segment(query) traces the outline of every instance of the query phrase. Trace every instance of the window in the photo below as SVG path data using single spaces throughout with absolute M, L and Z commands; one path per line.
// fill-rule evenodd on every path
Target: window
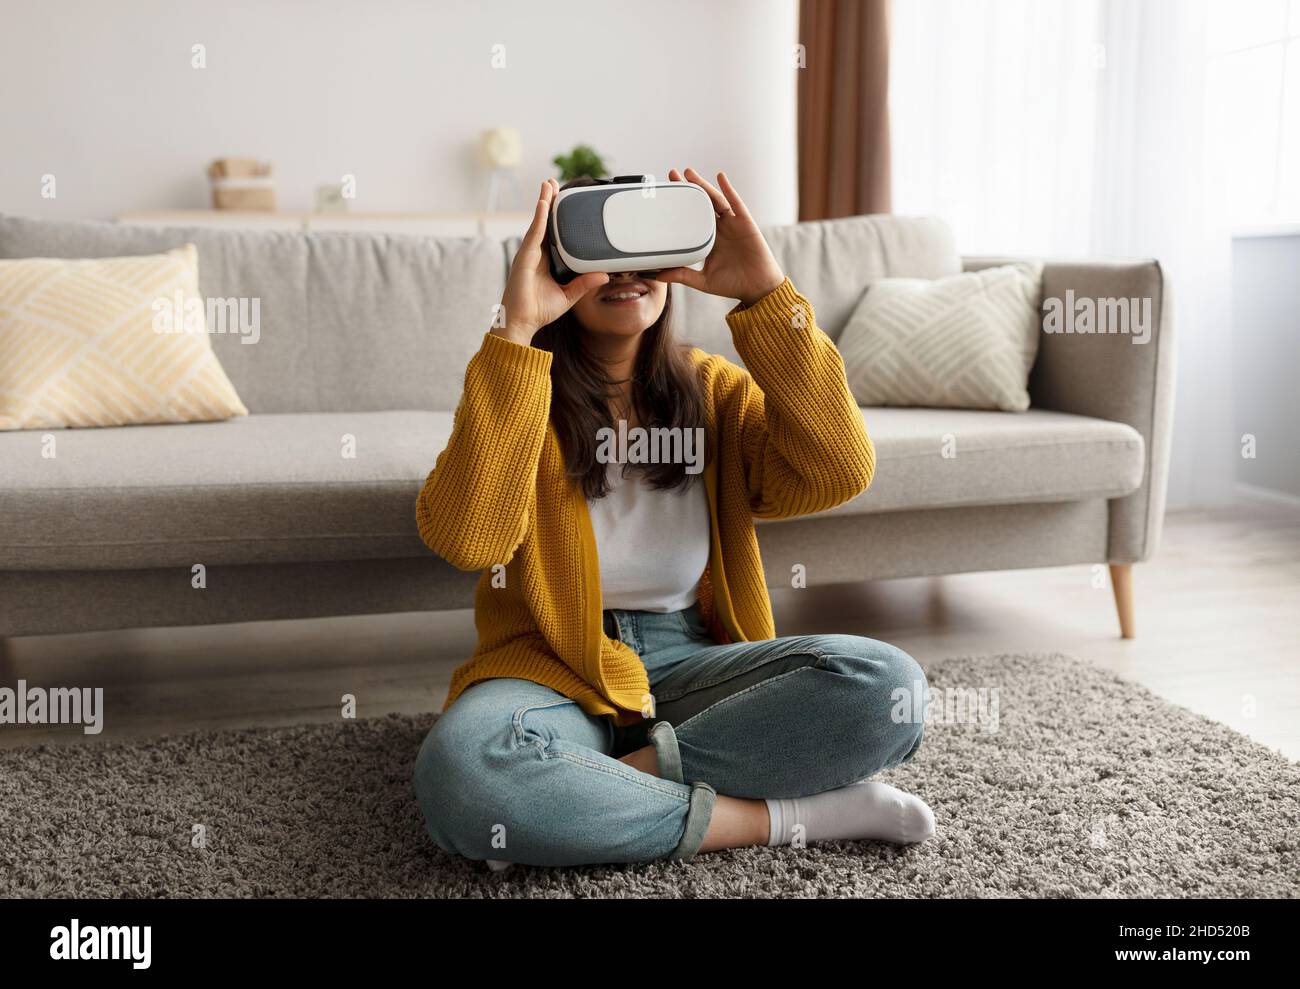
M 1211 0 L 1207 25 L 1209 56 L 1208 93 L 1211 104 L 1211 139 L 1221 150 L 1226 188 L 1226 209 L 1230 220 L 1240 228 L 1300 223 L 1300 0 Z

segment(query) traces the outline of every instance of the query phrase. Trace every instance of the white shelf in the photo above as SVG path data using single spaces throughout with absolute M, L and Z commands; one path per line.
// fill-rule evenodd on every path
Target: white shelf
M 119 214 L 116 219 L 119 223 L 160 227 L 196 227 L 293 231 L 391 233 L 419 236 L 504 238 L 522 235 L 531 220 L 531 214 L 525 213 L 321 213 L 294 211 L 169 210 L 165 211 L 135 211 Z

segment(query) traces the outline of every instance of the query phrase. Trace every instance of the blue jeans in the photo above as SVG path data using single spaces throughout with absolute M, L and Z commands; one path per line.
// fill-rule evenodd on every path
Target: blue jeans
M 485 680 L 468 687 L 434 724 L 417 757 L 413 781 L 430 836 L 443 850 L 473 859 L 494 859 L 544 866 L 693 859 L 703 841 L 718 794 L 742 798 L 800 797 L 844 786 L 911 759 L 921 744 L 929 688 L 922 669 L 908 654 L 886 643 L 851 635 L 790 636 L 763 641 L 718 645 L 710 638 L 696 606 L 677 613 L 606 610 L 604 631 L 636 651 L 646 666 L 655 704 L 654 715 L 632 726 L 615 726 L 611 717 L 591 715 L 553 689 L 517 677 Z M 643 773 L 618 758 L 649 744 L 655 747 L 659 776 Z

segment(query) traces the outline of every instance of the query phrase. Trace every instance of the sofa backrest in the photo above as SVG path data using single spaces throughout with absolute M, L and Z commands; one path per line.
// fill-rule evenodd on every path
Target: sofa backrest
M 496 241 L 337 233 L 313 234 L 198 228 L 160 228 L 99 222 L 52 222 L 0 217 L 0 257 L 100 257 L 159 253 L 192 242 L 199 252 L 200 290 L 205 297 L 259 299 L 260 330 L 257 342 L 249 345 L 239 335 L 212 333 L 213 348 L 246 405 L 254 412 L 352 411 L 455 408 L 465 367 L 491 320 L 491 306 L 501 300 L 505 273 L 502 245 Z
M 256 344 L 237 334 L 212 333 L 214 351 L 252 412 L 366 411 L 392 409 L 454 409 L 461 392 L 464 370 L 491 323 L 518 240 L 419 237 L 363 233 L 294 233 L 204 228 L 160 228 L 91 221 L 47 221 L 0 216 L 0 258 L 39 257 L 88 258 L 159 253 L 192 242 L 199 250 L 200 291 L 207 298 L 257 300 L 260 323 Z M 962 270 L 947 225 L 934 218 L 865 216 L 766 228 L 764 233 L 791 280 L 812 302 L 821 325 L 835 339 L 868 285 L 883 276 L 938 277 Z M 737 359 L 723 316 L 735 302 L 673 286 L 678 335 L 708 350 Z

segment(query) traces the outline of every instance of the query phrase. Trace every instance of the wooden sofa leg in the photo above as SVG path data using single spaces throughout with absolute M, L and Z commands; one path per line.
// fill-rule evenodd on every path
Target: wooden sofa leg
M 1122 639 L 1133 639 L 1136 633 L 1133 599 L 1132 564 L 1110 564 L 1109 568 L 1116 607 L 1119 619 Z

